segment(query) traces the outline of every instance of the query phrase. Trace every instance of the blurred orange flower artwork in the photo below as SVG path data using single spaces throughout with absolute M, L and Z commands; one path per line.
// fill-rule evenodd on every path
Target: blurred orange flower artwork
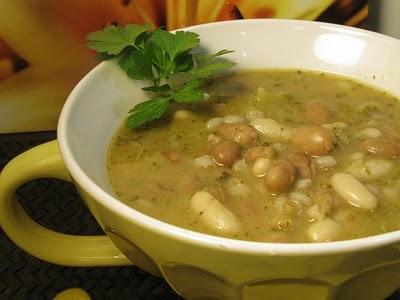
M 0 0 L 0 133 L 55 130 L 59 114 L 64 102 L 74 85 L 92 68 L 97 64 L 93 53 L 85 47 L 85 37 L 89 32 L 98 30 L 108 24 L 147 23 L 155 27 L 163 26 L 170 30 L 197 24 L 234 19 L 263 18 L 276 18 L 318 20 L 346 24 L 352 26 L 364 26 L 368 10 L 368 0 L 184 0 L 11 0 Z

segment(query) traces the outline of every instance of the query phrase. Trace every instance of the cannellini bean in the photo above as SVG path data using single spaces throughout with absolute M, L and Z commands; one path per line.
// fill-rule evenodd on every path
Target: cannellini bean
M 308 119 L 311 123 L 318 124 L 326 123 L 327 122 L 331 120 L 334 114 L 331 108 L 325 103 L 321 101 L 315 100 L 311 100 L 313 101 L 308 101 L 305 106 L 306 111 L 306 115 Z
M 255 119 L 260 118 L 264 118 L 265 116 L 264 112 L 263 112 L 259 110 L 250 110 L 245 113 L 245 119 L 249 122 L 250 122 Z
M 214 145 L 215 144 L 219 143 L 221 140 L 222 139 L 218 136 L 214 134 L 210 134 L 207 138 L 207 140 L 209 143 Z
M 374 139 L 369 139 L 362 142 L 359 144 L 361 150 L 383 157 L 388 158 L 392 158 L 398 156 L 400 153 L 400 144 L 397 143 L 389 139 L 383 138 L 372 138 Z
M 337 165 L 337 163 L 336 159 L 332 156 L 320 156 L 313 159 L 313 160 L 316 166 L 320 169 L 326 169 L 331 168 Z
M 335 173 L 331 178 L 331 184 L 336 193 L 340 195 L 343 198 L 349 203 L 354 206 L 358 207 L 362 209 L 369 210 L 374 209 L 377 205 L 377 200 L 373 194 L 359 181 L 353 176 L 349 174 L 343 173 Z
M 332 216 L 333 220 L 338 223 L 343 225 L 347 223 L 347 224 L 355 221 L 356 218 L 353 211 L 351 209 L 345 208 L 341 208 Z
M 306 206 L 310 206 L 312 203 L 312 201 L 310 197 L 303 193 L 297 192 L 293 192 L 289 194 L 289 199 L 292 201 L 296 201 L 300 202 L 304 205 Z
M 230 195 L 235 196 L 248 196 L 248 195 L 250 192 L 250 190 L 247 184 L 246 184 L 241 180 L 239 178 L 233 177 L 234 178 L 230 178 L 227 183 L 227 190 Z
M 292 146 L 296 151 L 303 152 L 312 156 L 318 156 L 325 155 L 330 152 L 333 148 L 333 140 L 330 132 L 322 127 L 316 126 L 305 126 L 301 127 L 294 131 L 290 141 Z
M 266 172 L 272 167 L 272 161 L 268 158 L 263 158 L 261 157 L 256 160 L 252 168 L 252 172 L 254 176 L 258 177 L 262 177 L 265 176 Z
M 311 186 L 312 182 L 313 181 L 309 178 L 305 179 L 302 179 L 298 180 L 295 184 L 295 189 L 298 190 L 306 190 Z
M 241 172 L 247 170 L 247 165 L 245 160 L 244 159 L 240 159 L 236 161 L 235 162 L 232 166 L 232 170 Z
M 231 234 L 237 233 L 241 226 L 235 215 L 231 211 L 221 204 L 219 200 L 209 193 L 204 191 L 199 191 L 192 196 L 190 200 L 190 207 L 195 214 L 197 215 L 200 222 L 211 230 L 218 233 Z
M 194 164 L 198 167 L 207 168 L 215 166 L 215 163 L 212 157 L 213 156 L 207 155 L 203 155 L 205 156 L 198 157 L 194 159 Z
M 257 140 L 258 136 L 257 132 L 251 127 L 245 124 L 241 123 L 237 123 L 233 124 L 223 124 L 218 127 L 215 133 L 222 138 L 228 140 L 233 141 L 241 145 L 247 145 Z
M 322 186 L 317 186 L 313 188 L 311 192 L 311 198 L 314 203 L 319 204 L 321 208 L 325 211 L 329 213 L 330 212 L 335 201 L 334 202 L 334 197 L 333 190 L 332 192 L 329 188 Z
M 275 157 L 275 153 L 273 148 L 269 146 L 256 146 L 250 148 L 245 151 L 244 156 L 246 162 L 253 162 L 257 160 L 259 158 L 267 158 L 272 159 Z
M 295 176 L 295 170 L 292 164 L 287 161 L 283 160 L 279 160 L 274 162 L 272 168 L 270 168 L 265 177 L 265 182 L 268 190 L 272 193 L 280 193 L 289 191 L 292 186 L 294 182 Z
M 179 110 L 174 113 L 174 120 L 180 121 L 185 120 L 187 120 L 193 117 L 192 113 L 190 111 L 186 110 Z
M 209 131 L 215 131 L 218 126 L 222 124 L 223 119 L 221 118 L 216 117 L 211 119 L 207 122 L 206 127 Z
M 365 139 L 378 138 L 382 136 L 382 132 L 378 129 L 370 127 L 362 130 L 357 133 L 356 132 L 356 137 Z
M 289 201 L 285 196 L 279 196 L 274 199 L 274 207 L 276 208 L 276 212 L 274 213 L 274 217 L 272 220 L 272 225 L 275 230 L 287 231 L 293 228 L 294 223 L 294 219 L 296 216 L 298 209 L 299 209 L 296 203 L 293 203 L 293 201 Z
M 340 236 L 342 232 L 342 227 L 337 223 L 331 219 L 327 218 L 321 220 L 319 220 L 311 224 L 307 231 L 308 238 L 313 242 L 327 242 L 337 240 Z
M 397 182 L 393 184 L 386 185 L 380 190 L 380 194 L 392 203 L 398 204 L 400 199 L 400 180 L 397 180 Z
M 306 210 L 306 213 L 308 217 L 309 217 L 311 222 L 318 220 L 321 220 L 327 217 L 329 213 L 330 212 L 323 208 L 325 207 L 318 204 L 314 204 Z
M 377 179 L 385 176 L 389 174 L 393 168 L 393 162 L 389 160 L 381 159 L 372 159 L 365 162 L 361 160 L 357 160 L 352 162 L 350 166 L 345 170 L 358 179 L 363 181 L 368 180 Z
M 234 162 L 240 155 L 240 147 L 235 143 L 231 141 L 227 140 L 221 140 L 220 142 L 212 146 L 210 153 L 216 163 L 220 165 L 227 166 L 231 166 Z
M 328 130 L 345 129 L 350 126 L 346 123 L 342 122 L 333 122 L 335 123 L 326 124 L 322 124 L 322 128 L 323 127 Z
M 229 124 L 240 123 L 244 122 L 244 121 L 243 117 L 236 115 L 225 115 L 227 116 L 223 117 L 223 123 Z
M 262 134 L 264 138 L 268 141 L 285 142 L 289 141 L 292 134 L 292 129 L 288 127 L 284 126 L 280 124 L 276 121 L 272 119 L 264 118 L 259 118 L 251 121 L 249 125 Z

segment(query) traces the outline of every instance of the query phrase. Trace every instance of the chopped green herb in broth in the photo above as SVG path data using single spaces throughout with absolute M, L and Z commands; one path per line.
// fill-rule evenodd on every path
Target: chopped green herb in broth
M 325 73 L 300 70 L 241 71 L 218 79 L 205 86 L 210 99 L 192 107 L 174 106 L 160 122 L 150 127 L 131 130 L 122 126 L 116 133 L 110 145 L 107 166 L 111 184 L 121 201 L 146 214 L 171 224 L 197 231 L 244 240 L 276 242 L 314 242 L 353 239 L 400 229 L 400 162 L 396 151 L 400 151 L 400 105 L 395 97 L 385 92 L 346 78 Z M 359 205 L 343 196 L 334 177 L 340 184 L 343 172 L 359 182 L 373 202 Z M 312 139 L 305 145 L 308 133 L 329 139 L 321 148 L 311 149 Z M 286 182 L 272 182 L 271 169 L 287 175 Z M 262 132 L 259 127 L 278 126 L 278 138 Z M 232 159 L 219 156 L 217 144 L 229 148 Z M 293 138 L 302 128 L 305 133 L 305 140 Z M 256 148 L 261 154 L 249 153 Z M 237 136 L 238 132 L 245 132 L 244 136 Z M 199 199 L 196 205 L 194 198 Z

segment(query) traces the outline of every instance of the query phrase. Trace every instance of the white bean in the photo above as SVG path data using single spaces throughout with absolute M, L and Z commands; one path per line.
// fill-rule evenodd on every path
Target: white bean
M 337 165 L 337 161 L 336 160 L 333 156 L 329 156 L 320 156 L 313 159 L 316 166 L 320 169 L 326 169 L 331 168 Z
M 192 113 L 190 111 L 186 110 L 179 110 L 174 113 L 174 120 L 180 121 L 184 120 L 188 120 L 189 118 L 193 117 Z
M 303 193 L 297 192 L 291 192 L 289 195 L 289 199 L 292 201 L 296 201 L 300 202 L 306 206 L 310 206 L 312 203 L 312 201 L 310 197 Z
M 298 190 L 305 190 L 311 186 L 312 182 L 313 181 L 309 178 L 305 179 L 302 179 L 298 180 L 295 184 L 295 189 Z
M 217 233 L 232 234 L 236 233 L 240 228 L 240 224 L 235 215 L 228 209 L 220 203 L 221 202 L 209 193 L 204 191 L 198 191 L 191 197 L 190 202 L 190 207 L 194 213 L 198 216 L 199 221 L 205 226 Z
M 372 159 L 365 162 L 361 160 L 357 160 L 352 162 L 350 166 L 345 170 L 358 179 L 363 181 L 368 180 L 377 179 L 388 175 L 393 168 L 393 162 L 389 160 L 383 159 Z
M 272 167 L 272 162 L 270 159 L 262 157 L 259 157 L 255 162 L 252 168 L 252 172 L 254 176 L 259 177 L 261 177 L 265 176 L 266 172 Z
M 237 160 L 232 166 L 232 170 L 242 172 L 246 170 L 247 170 L 247 164 L 245 160 L 246 159 L 239 159 L 241 160 Z
M 245 119 L 249 122 L 250 122 L 255 119 L 260 118 L 264 118 L 265 116 L 264 112 L 263 112 L 259 110 L 250 110 L 245 113 Z
M 355 219 L 354 213 L 351 209 L 347 208 L 341 208 L 334 213 L 336 214 L 333 214 L 332 219 L 336 222 L 342 225 L 348 224 L 349 222 L 353 222 Z
M 357 133 L 356 132 L 356 137 L 360 138 L 365 139 L 377 138 L 382 137 L 382 132 L 378 129 L 370 127 L 362 130 Z
M 195 166 L 204 168 L 208 168 L 214 166 L 215 166 L 215 162 L 212 157 L 213 156 L 207 155 L 203 155 L 205 156 L 198 157 L 194 159 L 194 162 Z
M 337 223 L 331 219 L 327 218 L 321 220 L 319 220 L 311 224 L 309 228 L 308 229 L 307 234 L 309 238 L 312 242 L 327 242 L 335 240 L 339 238 L 342 231 L 342 227 Z
M 362 209 L 369 210 L 374 209 L 377 205 L 377 200 L 373 194 L 359 181 L 353 176 L 349 174 L 343 173 L 335 173 L 331 178 L 331 184 L 336 193 L 340 195 L 343 198 L 349 203 L 354 206 L 358 207 Z
M 243 117 L 236 115 L 226 115 L 223 119 L 223 123 L 229 124 L 240 123 L 244 122 L 244 121 Z
M 365 162 L 365 165 L 369 172 L 371 177 L 375 178 L 374 179 L 385 176 L 386 175 L 393 169 L 393 163 L 391 160 L 381 159 L 372 159 Z
M 250 190 L 247 184 L 246 184 L 241 180 L 239 178 L 233 177 L 234 178 L 230 178 L 227 183 L 227 190 L 230 195 L 235 196 L 248 196 L 248 195 L 250 192 Z
M 223 119 L 221 118 L 216 117 L 211 119 L 207 122 L 206 126 L 209 131 L 215 131 L 217 127 L 221 124 L 222 124 Z
M 327 215 L 326 213 L 319 204 L 315 204 L 313 205 L 307 209 L 306 213 L 307 215 L 310 219 L 310 221 L 320 220 L 324 219 Z
M 292 133 L 292 129 L 282 125 L 272 119 L 264 118 L 259 118 L 251 121 L 249 126 L 251 126 L 262 134 L 267 141 L 286 142 L 290 140 Z
M 210 144 L 214 145 L 220 142 L 221 140 L 222 139 L 218 136 L 214 134 L 210 134 L 207 138 L 207 140 Z

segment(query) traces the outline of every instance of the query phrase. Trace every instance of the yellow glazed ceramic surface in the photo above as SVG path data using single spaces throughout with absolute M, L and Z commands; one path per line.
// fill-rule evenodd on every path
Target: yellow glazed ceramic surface
M 99 65 L 80 82 L 68 99 L 63 109 L 58 128 L 59 151 L 56 141 L 35 148 L 14 159 L 3 171 L 0 178 L 0 224 L 9 237 L 19 246 L 39 258 L 55 263 L 75 266 L 118 265 L 133 262 L 148 272 L 163 276 L 179 294 L 188 299 L 270 299 L 339 300 L 354 299 L 382 300 L 398 287 L 400 280 L 400 231 L 356 240 L 313 244 L 280 244 L 251 242 L 225 239 L 194 232 L 166 224 L 135 211 L 117 200 L 108 182 L 105 166 L 106 151 L 110 138 L 136 100 L 145 98 L 145 93 L 138 88 L 138 83 L 129 80 L 112 60 Z M 200 34 L 204 48 L 213 51 L 224 48 L 236 50 L 229 58 L 238 62 L 237 68 L 272 68 L 276 67 L 314 69 L 343 74 L 380 87 L 400 97 L 400 57 L 400 41 L 374 33 L 335 25 L 301 21 L 269 20 L 247 20 L 202 25 L 189 28 Z M 108 237 L 76 237 L 52 232 L 36 224 L 27 216 L 16 202 L 13 195 L 17 187 L 29 179 L 45 176 L 73 180 L 84 200 Z

